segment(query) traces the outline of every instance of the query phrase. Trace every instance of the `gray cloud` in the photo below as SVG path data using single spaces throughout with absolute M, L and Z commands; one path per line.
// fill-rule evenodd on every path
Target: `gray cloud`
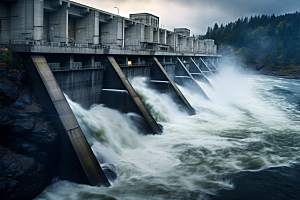
M 221 24 L 221 23 L 226 24 L 236 20 L 240 17 L 247 17 L 264 14 L 269 15 L 273 14 L 278 15 L 297 11 L 300 7 L 300 0 L 111 0 L 107 1 L 99 0 L 74 0 L 85 4 L 87 3 L 91 5 L 110 12 L 116 12 L 116 6 L 120 9 L 120 13 L 127 13 L 148 12 L 160 16 L 160 23 L 170 30 L 174 27 L 185 27 L 190 28 L 192 33 L 197 34 L 205 34 L 208 26 L 212 26 L 216 23 Z

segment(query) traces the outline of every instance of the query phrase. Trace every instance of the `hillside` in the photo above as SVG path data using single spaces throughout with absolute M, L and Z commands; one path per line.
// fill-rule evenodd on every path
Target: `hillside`
M 222 25 L 215 24 L 213 28 L 209 27 L 205 36 L 205 38 L 209 38 L 214 39 L 219 49 L 218 53 L 225 55 L 237 55 L 238 61 L 246 67 L 254 69 L 266 74 L 289 78 L 300 78 L 300 13 L 296 12 L 296 13 L 277 16 L 274 15 L 270 16 L 264 15 L 247 18 L 239 18 L 236 22 L 231 22 L 226 25 Z

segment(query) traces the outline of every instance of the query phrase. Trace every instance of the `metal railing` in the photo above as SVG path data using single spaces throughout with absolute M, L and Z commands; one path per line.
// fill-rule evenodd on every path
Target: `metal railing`
M 154 63 L 151 61 L 150 62 L 146 62 L 134 63 L 130 64 L 132 65 L 123 64 L 119 64 L 120 67 L 128 67 L 143 66 L 150 66 Z
M 173 62 L 168 61 L 170 62 L 167 61 L 165 62 L 159 62 L 163 65 L 166 65 L 177 64 L 177 61 L 171 61 Z
M 60 68 L 60 63 L 48 63 L 49 66 L 52 71 L 58 71 Z
M 104 50 L 114 49 L 118 50 L 122 50 L 141 51 L 165 52 L 174 53 L 199 53 L 207 55 L 217 55 L 210 52 L 204 51 L 202 50 L 198 51 L 178 50 L 168 50 L 150 49 L 146 49 L 144 48 L 140 45 L 132 45 L 123 47 L 117 46 L 111 46 L 96 44 L 89 44 L 87 43 L 83 44 L 59 42 L 47 42 L 43 41 L 25 40 L 13 40 L 9 42 L 11 43 L 9 44 L 29 45 L 52 46 L 50 47 L 63 47 L 82 48 L 86 48 Z
M 69 71 L 80 70 L 97 69 L 101 69 L 106 70 L 107 68 L 106 66 L 100 65 L 97 66 L 93 65 L 89 65 L 83 66 L 79 64 L 78 65 L 76 64 L 75 66 L 73 65 L 68 66 L 60 67 L 60 63 L 48 63 L 48 64 L 50 68 L 53 72 L 62 71 Z

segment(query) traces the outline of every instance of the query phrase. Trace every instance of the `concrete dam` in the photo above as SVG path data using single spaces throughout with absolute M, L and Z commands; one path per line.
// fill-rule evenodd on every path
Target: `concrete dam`
M 189 115 L 195 115 L 194 109 L 179 89 L 178 85 L 185 87 L 209 100 L 198 82 L 204 82 L 213 87 L 210 82 L 218 73 L 221 56 L 217 55 L 217 47 L 211 39 L 200 40 L 191 36 L 188 28 L 177 28 L 172 31 L 159 27 L 159 17 L 146 13 L 132 14 L 127 18 L 67 0 L 1 0 L 0 5 L 0 23 L 0 45 L 20 54 L 23 59 L 25 68 L 28 73 L 32 83 L 32 89 L 61 138 L 60 161 L 60 170 L 61 178 L 79 183 L 94 185 L 111 186 L 94 154 L 66 99 L 65 94 L 73 101 L 79 103 L 83 108 L 88 109 L 95 104 L 103 104 L 124 113 L 136 113 L 140 118 L 142 126 L 139 126 L 140 132 L 146 134 L 161 134 L 164 128 L 155 121 L 142 99 L 131 84 L 132 78 L 141 76 L 146 77 L 149 87 L 163 93 L 170 95 L 176 104 Z

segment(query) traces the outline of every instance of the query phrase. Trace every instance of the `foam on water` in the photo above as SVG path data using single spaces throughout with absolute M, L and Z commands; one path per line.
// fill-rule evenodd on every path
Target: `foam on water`
M 131 199 L 205 199 L 207 194 L 214 194 L 221 189 L 229 189 L 234 187 L 227 175 L 244 171 L 256 171 L 271 167 L 287 165 L 300 161 L 300 151 L 299 116 L 293 98 L 300 95 L 299 87 L 300 82 L 272 77 L 257 75 L 245 75 L 237 73 L 233 70 L 227 69 L 222 75 L 211 81 L 215 89 L 212 89 L 204 83 L 198 82 L 212 101 L 206 100 L 183 87 L 179 87 L 188 100 L 196 110 L 196 115 L 190 116 L 178 110 L 177 106 L 168 95 L 159 93 L 149 88 L 145 78 L 136 78 L 130 81 L 156 120 L 163 122 L 164 130 L 161 135 L 153 135 L 143 136 L 138 134 L 129 118 L 116 111 L 97 105 L 86 111 L 77 104 L 70 101 L 71 106 L 93 149 L 98 149 L 101 155 L 113 155 L 113 159 L 107 158 L 103 159 L 115 163 L 118 170 L 118 178 L 111 188 L 95 187 L 63 181 L 57 182 L 48 187 L 36 199 Z M 280 93 L 283 89 L 285 93 Z
M 66 96 L 67 100 L 73 111 L 87 139 L 93 150 L 102 163 L 114 163 L 117 156 L 122 154 L 123 149 L 129 148 L 134 149 L 138 148 L 143 145 L 138 135 L 138 132 L 135 126 L 131 120 L 129 116 L 134 114 L 130 113 L 126 115 L 119 112 L 115 110 L 107 108 L 102 105 L 94 105 L 88 110 L 83 109 L 79 104 L 74 102 Z

